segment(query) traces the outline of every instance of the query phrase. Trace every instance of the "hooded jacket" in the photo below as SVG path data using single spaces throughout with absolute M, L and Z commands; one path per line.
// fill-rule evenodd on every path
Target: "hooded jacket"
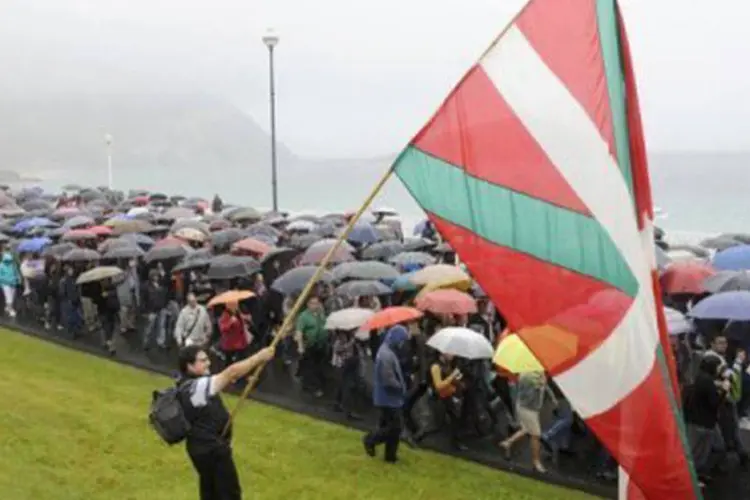
M 20 283 L 21 279 L 19 270 L 11 253 L 9 252 L 4 252 L 0 261 L 0 286 L 17 287 Z
M 373 402 L 376 407 L 399 408 L 403 406 L 406 394 L 406 385 L 404 377 L 396 351 L 407 341 L 409 336 L 406 328 L 400 325 L 396 325 L 387 332 L 384 340 L 377 353 L 375 363 L 373 387 Z

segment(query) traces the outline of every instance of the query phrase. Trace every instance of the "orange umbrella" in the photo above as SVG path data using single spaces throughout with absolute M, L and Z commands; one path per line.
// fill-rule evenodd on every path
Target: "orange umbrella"
M 432 312 L 438 314 L 469 314 L 477 312 L 477 305 L 475 299 L 470 295 L 464 292 L 453 289 L 440 289 L 419 295 L 416 300 L 416 305 L 420 310 Z
M 213 297 L 208 303 L 208 307 L 212 307 L 216 305 L 223 304 L 236 303 L 247 299 L 256 296 L 253 292 L 246 290 L 229 290 Z
M 396 306 L 386 308 L 374 314 L 360 329 L 370 331 L 385 328 L 398 324 L 416 320 L 422 317 L 423 313 L 418 309 L 410 307 L 400 306 Z
M 234 243 L 231 248 L 233 252 L 248 252 L 262 256 L 268 253 L 272 248 L 271 246 L 261 241 L 254 238 L 248 237 Z
M 112 234 L 112 228 L 102 225 L 98 225 L 100 226 L 94 226 L 88 229 L 90 231 L 99 236 L 107 236 Z

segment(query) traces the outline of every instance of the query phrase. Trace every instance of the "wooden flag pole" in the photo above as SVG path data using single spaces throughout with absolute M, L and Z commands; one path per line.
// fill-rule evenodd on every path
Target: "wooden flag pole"
M 336 252 L 351 232 L 354 226 L 383 188 L 393 172 L 392 165 L 374 187 L 361 206 L 349 222 L 335 243 L 321 261 L 315 272 L 302 291 L 291 309 L 286 316 L 270 346 L 274 348 L 278 345 L 279 341 L 286 336 L 310 293 Z M 230 418 L 221 435 L 226 434 L 240 409 L 243 402 L 255 387 L 263 370 L 267 363 L 262 363 L 248 379 L 248 382 L 230 415 Z

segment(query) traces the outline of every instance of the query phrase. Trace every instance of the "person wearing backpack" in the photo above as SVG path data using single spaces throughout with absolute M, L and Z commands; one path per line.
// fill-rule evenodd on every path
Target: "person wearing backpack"
M 230 422 L 230 415 L 220 396 L 221 391 L 259 366 L 273 358 L 274 348 L 265 348 L 252 356 L 232 364 L 216 375 L 210 375 L 210 360 L 204 348 L 198 345 L 190 345 L 181 349 L 179 355 L 179 366 L 181 377 L 177 384 L 178 398 L 184 413 L 184 419 L 188 425 L 185 433 L 186 449 L 189 457 L 199 477 L 200 500 L 241 500 L 241 489 L 231 450 L 231 425 L 225 434 L 224 429 Z

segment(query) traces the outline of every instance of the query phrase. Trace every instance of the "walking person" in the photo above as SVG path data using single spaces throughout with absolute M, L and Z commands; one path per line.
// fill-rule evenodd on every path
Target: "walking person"
M 396 463 L 398 459 L 397 455 L 403 424 L 402 408 L 405 401 L 407 388 L 398 357 L 398 352 L 404 345 L 409 337 L 407 328 L 401 325 L 396 325 L 387 332 L 385 339 L 378 351 L 376 358 L 373 383 L 373 402 L 379 413 L 379 419 L 377 429 L 363 437 L 363 443 L 366 453 L 372 457 L 376 456 L 376 447 L 380 444 L 385 444 L 385 462 Z
M 224 428 L 230 424 L 230 415 L 219 394 L 228 386 L 251 372 L 257 367 L 273 358 L 273 349 L 266 348 L 252 356 L 232 364 L 216 375 L 211 375 L 209 356 L 201 346 L 193 345 L 181 349 L 179 355 L 179 368 L 181 375 L 178 385 L 180 392 L 180 399 L 186 419 L 190 425 L 186 440 L 186 451 L 199 477 L 200 500 L 240 500 L 242 496 L 239 480 L 231 449 L 231 425 L 225 434 Z
M 13 255 L 9 250 L 4 249 L 0 261 L 0 286 L 3 292 L 6 313 L 10 318 L 15 318 L 16 314 L 14 303 L 17 288 L 21 282 L 21 276 Z
M 181 310 L 176 322 L 174 332 L 175 341 L 179 347 L 191 345 L 207 346 L 211 338 L 212 330 L 212 323 L 205 306 L 199 304 L 196 295 L 191 292 L 187 294 L 187 305 Z

